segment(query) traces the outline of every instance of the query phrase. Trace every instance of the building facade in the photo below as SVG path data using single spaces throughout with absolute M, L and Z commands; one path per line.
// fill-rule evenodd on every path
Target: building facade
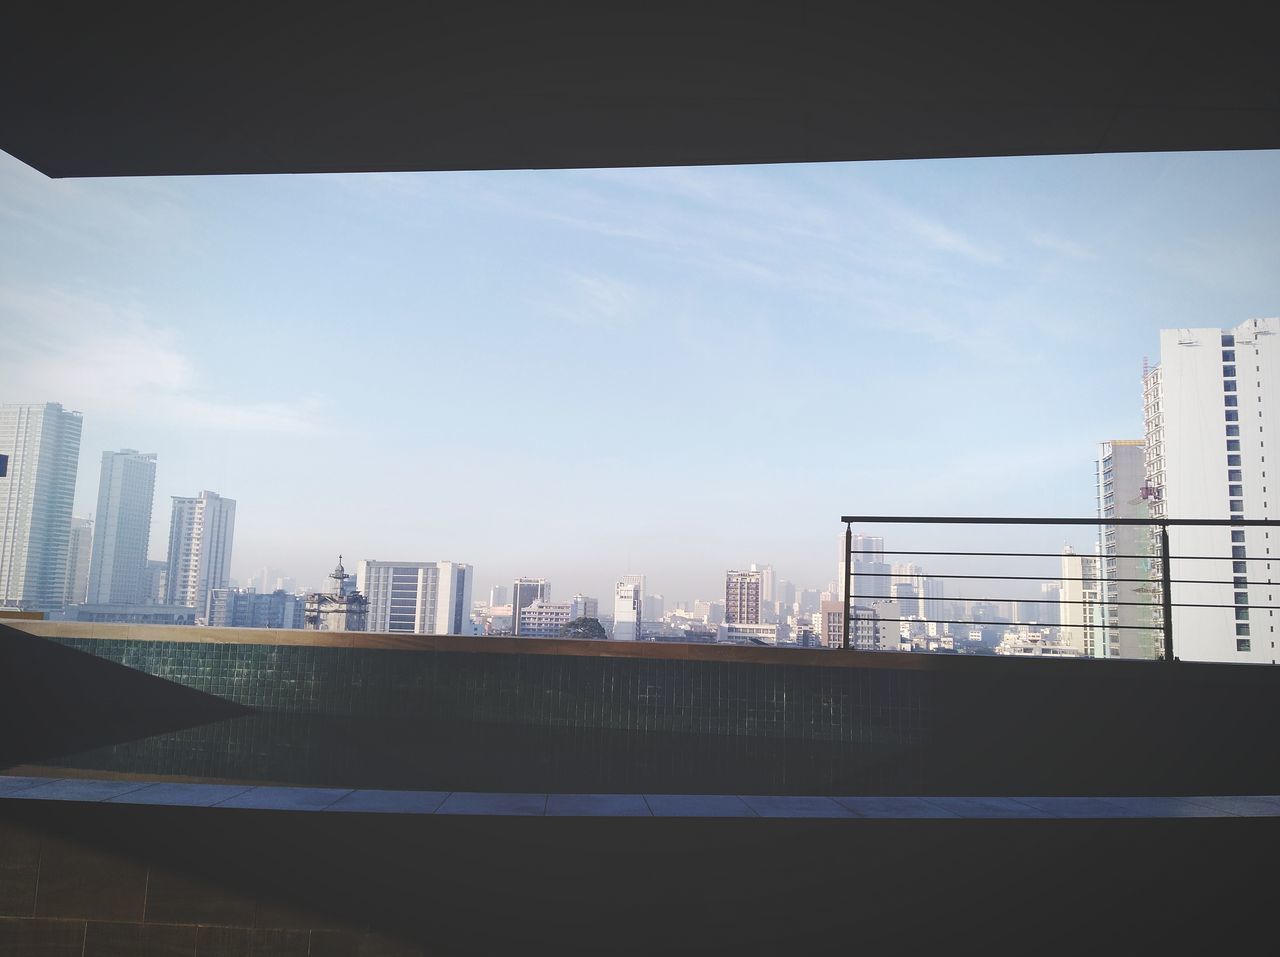
M 1101 588 L 1103 637 L 1098 649 L 1104 657 L 1142 658 L 1149 659 L 1159 657 L 1162 651 L 1161 635 L 1153 620 L 1152 565 L 1151 555 L 1152 537 L 1146 525 L 1100 525 L 1099 553 Z M 1099 518 L 1149 519 L 1150 489 L 1146 482 L 1145 441 L 1116 439 L 1100 443 L 1097 464 L 1097 505 Z
M 1061 561 L 1060 637 L 1062 642 L 1075 649 L 1081 655 L 1089 657 L 1104 657 L 1104 641 L 1102 591 L 1098 556 L 1078 555 L 1069 546 L 1063 549 Z
M 196 607 L 198 615 L 203 616 L 211 589 L 228 587 L 234 534 L 236 502 L 205 489 L 196 497 L 173 497 L 169 540 L 166 585 L 166 604 Z
M 244 589 L 219 588 L 210 590 L 204 618 L 207 625 L 217 627 L 289 629 L 300 629 L 304 627 L 304 600 L 280 589 L 266 594 Z
M 1271 508 L 1266 444 L 1273 423 L 1280 421 L 1280 318 L 1249 320 L 1231 329 L 1169 329 L 1160 331 L 1160 363 L 1144 376 L 1145 460 L 1150 512 L 1153 518 L 1277 519 L 1280 506 Z M 1277 602 L 1270 563 L 1271 531 L 1268 527 L 1170 526 L 1174 650 L 1175 657 L 1191 660 L 1274 664 L 1277 660 L 1272 612 L 1261 610 Z M 1162 561 L 1153 559 L 1152 578 L 1159 582 Z
M 614 623 L 612 636 L 614 640 L 633 641 L 642 639 L 643 601 L 642 594 L 643 576 L 626 576 L 616 583 L 614 599 Z
M 520 611 L 536 600 L 549 601 L 551 597 L 549 584 L 546 579 L 538 578 L 522 578 L 515 579 L 512 588 L 511 613 L 512 623 L 512 633 L 517 636 L 521 635 L 520 628 Z
M 326 591 L 309 593 L 305 598 L 303 608 L 303 627 L 308 630 L 345 631 L 368 631 L 368 602 L 366 597 L 358 591 L 343 566 L 340 554 L 334 572 L 329 575 L 329 583 Z
M 368 630 L 376 632 L 445 635 L 459 635 L 470 633 L 470 613 L 473 570 L 472 565 L 453 562 L 387 562 L 366 560 L 359 563 L 357 569 L 357 586 L 368 601 Z
M 724 624 L 761 624 L 762 582 L 762 574 L 758 571 L 742 571 L 728 570 L 726 574 L 726 582 Z
M 54 611 L 64 607 L 68 554 L 82 424 L 81 413 L 64 410 L 60 403 L 0 405 L 0 454 L 7 456 L 7 468 L 0 480 L 0 605 L 35 611 Z
M 520 636 L 525 637 L 559 637 L 565 625 L 574 618 L 572 602 L 558 603 L 536 599 L 520 611 Z
M 73 517 L 71 521 L 65 582 L 64 605 L 70 606 L 84 603 L 87 599 L 89 583 L 89 572 L 92 553 L 93 521 L 83 518 Z
M 87 600 L 92 603 L 138 604 L 148 597 L 146 567 L 152 514 L 157 456 L 126 449 L 118 452 L 103 452 L 101 467 Z

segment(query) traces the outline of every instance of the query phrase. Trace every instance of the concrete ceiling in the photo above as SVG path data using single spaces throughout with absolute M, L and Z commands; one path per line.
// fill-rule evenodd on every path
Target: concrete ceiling
M 10 0 L 0 41 L 0 148 L 51 176 L 598 167 L 855 160 L 1099 152 L 1280 148 L 1280 72 L 1265 5 L 1059 2 L 747 3 L 491 2 L 385 5 L 370 2 L 335 11 L 329 5 L 173 3 L 140 12 L 125 2 L 69 12 L 49 1 Z

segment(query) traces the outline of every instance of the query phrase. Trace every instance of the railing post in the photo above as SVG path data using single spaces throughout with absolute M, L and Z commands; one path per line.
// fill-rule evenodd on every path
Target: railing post
M 852 566 L 852 538 L 851 521 L 846 526 L 846 530 L 844 550 L 845 554 L 843 592 L 844 599 L 843 608 L 842 643 L 842 650 L 849 650 L 851 646 L 850 625 L 850 609 Z
M 1161 536 L 1163 629 L 1164 647 L 1164 659 L 1170 662 L 1174 661 L 1172 596 L 1171 591 L 1171 564 L 1168 522 L 1165 520 L 1160 522 Z

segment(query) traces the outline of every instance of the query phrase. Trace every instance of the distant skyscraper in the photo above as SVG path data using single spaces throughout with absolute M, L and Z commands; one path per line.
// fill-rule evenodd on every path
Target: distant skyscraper
M 87 601 L 97 604 L 137 604 L 145 599 L 147 586 L 145 570 L 149 543 L 157 456 L 126 449 L 118 452 L 103 452 L 101 468 Z
M 1162 654 L 1161 634 L 1155 627 L 1152 589 L 1150 581 L 1153 564 L 1151 558 L 1152 539 L 1149 527 L 1130 525 L 1101 526 L 1100 563 L 1104 635 L 1099 649 L 1104 657 L 1154 658 Z M 1145 444 L 1143 440 L 1111 440 L 1100 444 L 1097 466 L 1097 505 L 1099 518 L 1149 519 L 1149 494 L 1145 473 Z
M 765 565 L 759 566 L 753 562 L 750 566 L 750 571 L 759 571 L 761 583 L 761 601 L 763 606 L 769 606 L 775 601 L 775 573 L 772 565 Z
M 664 618 L 665 610 L 665 603 L 662 595 L 646 595 L 643 600 L 643 619 L 646 621 L 660 621 Z
M 1102 625 L 1101 584 L 1099 577 L 1099 560 L 1096 556 L 1078 555 L 1068 546 L 1063 550 L 1061 564 L 1061 621 L 1060 634 L 1062 641 L 1083 655 L 1091 657 L 1102 657 L 1103 632 Z
M 167 598 L 167 587 L 168 565 L 167 560 L 149 560 L 146 564 L 144 573 L 146 577 L 143 603 L 165 604 Z
M 574 595 L 570 600 L 571 608 L 571 621 L 580 618 L 599 618 L 598 599 L 585 596 L 579 593 Z
M 727 624 L 761 624 L 761 571 L 735 571 L 731 570 L 726 573 L 726 591 L 724 621 Z
M 626 576 L 615 585 L 614 619 L 613 640 L 639 641 L 642 636 L 641 626 L 642 616 L 642 587 L 643 576 Z
M 489 606 L 494 607 L 507 604 L 508 600 L 508 590 L 506 585 L 493 585 L 490 591 L 489 600 Z
M 1152 518 L 1280 519 L 1280 495 L 1275 509 L 1271 509 L 1267 470 L 1265 442 L 1280 416 L 1280 318 L 1250 320 L 1232 329 L 1169 329 L 1160 331 L 1160 363 L 1144 377 L 1147 487 Z M 1263 527 L 1171 526 L 1168 534 L 1173 556 L 1212 556 L 1214 560 L 1178 559 L 1173 566 L 1174 590 L 1174 655 L 1185 660 L 1276 663 L 1273 620 L 1258 607 L 1276 604 L 1270 597 L 1276 589 L 1268 560 L 1271 529 Z M 1161 571 L 1157 560 L 1152 573 L 1157 580 Z M 1214 583 L 1190 584 L 1188 579 Z
M 853 534 L 852 541 L 853 566 L 850 590 L 853 605 L 869 605 L 871 599 L 891 597 L 891 566 L 884 562 L 884 541 L 882 537 Z M 844 556 L 845 540 L 842 533 L 839 538 L 840 558 L 835 593 L 838 598 L 843 599 L 845 584 L 846 561 Z
M 512 631 L 514 635 L 520 635 L 520 611 L 536 600 L 550 601 L 550 587 L 546 579 L 519 578 L 513 583 L 511 604 L 512 612 Z
M 0 605 L 10 605 L 29 610 L 53 611 L 64 607 L 68 552 L 82 422 L 81 413 L 65 411 L 59 403 L 0 405 L 0 453 L 8 457 L 6 475 L 0 478 Z
M 470 634 L 470 613 L 473 570 L 471 565 L 451 562 L 387 562 L 366 560 L 359 563 L 357 571 L 358 587 L 368 601 L 368 630 L 378 632 L 447 635 Z
M 168 550 L 167 604 L 196 607 L 198 616 L 204 615 L 209 589 L 228 587 L 234 532 L 236 502 L 206 489 L 196 497 L 173 497 Z
M 647 590 L 646 576 L 642 574 L 628 574 L 620 577 L 619 581 L 634 584 L 639 588 L 642 599 L 647 594 Z
M 88 519 L 73 517 L 71 523 L 68 553 L 64 604 L 69 605 L 83 604 L 86 600 L 89 582 L 89 572 L 92 550 L 93 522 Z

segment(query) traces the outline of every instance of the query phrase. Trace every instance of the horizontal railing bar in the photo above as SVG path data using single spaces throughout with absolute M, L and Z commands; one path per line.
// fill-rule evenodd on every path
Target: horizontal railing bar
M 1031 557 L 1060 558 L 1064 556 L 1062 552 L 1045 553 L 1001 552 L 924 551 L 879 549 L 879 554 L 957 557 Z M 1205 556 L 1170 554 L 1170 560 L 1261 561 L 1280 560 L 1280 556 L 1249 556 L 1245 558 L 1234 558 L 1230 556 Z M 1122 560 L 1157 560 L 1161 557 L 1158 551 L 1151 554 L 1141 555 L 1119 555 L 1081 553 L 1083 557 Z M 902 577 L 932 577 L 923 571 L 919 573 L 903 574 Z M 854 551 L 854 555 L 866 555 L 866 552 Z
M 1083 628 L 1087 627 L 1100 628 L 1105 627 L 1098 623 L 1088 626 L 1082 624 L 1062 626 L 1035 622 L 986 622 L 975 620 L 948 620 L 928 620 L 933 624 L 982 625 L 992 625 L 1000 627 L 1058 628 L 1064 627 L 1071 628 Z M 1105 625 L 1109 629 L 1160 631 L 1161 625 Z
M 973 579 L 1011 581 L 1020 580 L 1046 582 L 1097 582 L 1154 583 L 1156 578 L 1106 578 L 1063 577 L 999 575 L 949 574 L 934 574 L 926 577 L 938 579 Z M 1171 579 L 1171 584 L 1191 584 L 1234 585 L 1232 580 L 1195 580 Z M 852 575 L 855 579 L 859 577 L 870 578 L 874 577 L 885 578 L 901 577 L 890 573 L 856 572 Z M 1280 582 L 1247 581 L 1245 585 L 1275 585 L 1280 586 Z
M 1154 600 L 1141 602 L 1097 600 L 1045 600 L 1009 598 L 956 597 L 932 600 L 955 602 L 1009 602 L 1050 604 L 1058 607 L 1066 605 L 1077 606 L 1110 607 L 1160 607 L 1160 603 Z M 1229 604 L 1172 602 L 1172 607 L 1199 608 L 1216 608 L 1231 609 L 1239 607 L 1257 610 L 1280 610 L 1280 605 L 1227 603 Z M 884 596 L 859 595 L 850 595 L 850 601 L 898 601 Z M 867 605 L 853 605 L 867 610 Z M 909 601 L 921 599 L 905 599 Z M 928 621 L 933 619 L 922 619 Z
M 1280 520 L 1256 519 L 1175 519 L 1095 518 L 997 517 L 932 517 L 910 516 L 842 516 L 840 521 L 844 523 L 875 524 L 937 524 L 1008 525 L 1050 525 L 1143 526 L 1156 527 L 1167 525 L 1172 527 L 1189 526 L 1280 526 Z

